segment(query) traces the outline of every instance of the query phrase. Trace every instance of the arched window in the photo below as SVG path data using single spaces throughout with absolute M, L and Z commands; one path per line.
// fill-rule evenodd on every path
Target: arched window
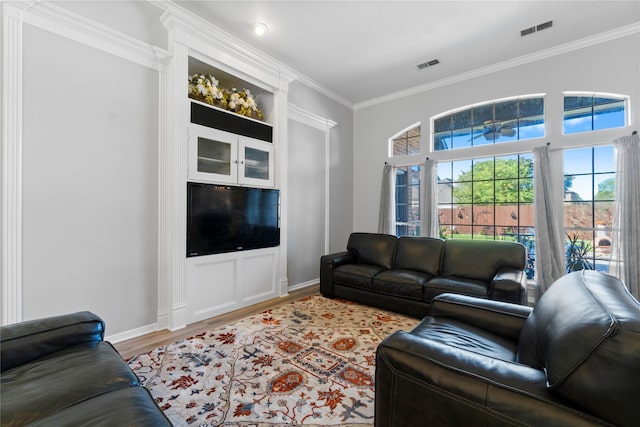
M 421 136 L 419 124 L 415 124 L 409 128 L 400 132 L 400 133 L 390 139 L 390 157 L 395 157 L 415 155 L 420 153 L 420 144 Z
M 437 197 L 440 238 L 455 238 L 513 240 L 523 243 L 528 249 L 527 277 L 534 278 L 535 240 L 533 193 L 533 155 L 527 148 L 519 149 L 513 144 L 491 150 L 492 157 L 476 157 L 472 147 L 545 137 L 545 95 L 528 95 L 512 98 L 495 100 L 448 111 L 431 118 L 432 156 L 437 158 L 438 192 Z M 606 271 L 611 254 L 615 177 L 613 147 L 602 141 L 576 146 L 576 137 L 558 136 L 553 142 L 554 149 L 564 151 L 564 182 L 558 182 L 555 187 L 564 189 L 564 236 L 568 271 L 584 268 Z M 629 96 L 591 92 L 562 92 L 564 105 L 563 116 L 554 119 L 563 121 L 563 135 L 629 126 Z M 423 164 L 420 158 L 395 167 L 396 187 L 396 231 L 398 235 L 420 235 L 420 170 Z M 390 157 L 420 154 L 420 127 L 416 126 L 400 133 L 390 140 Z
M 628 97 L 619 95 L 596 93 L 586 93 L 564 92 L 564 107 L 563 128 L 564 134 L 567 134 L 620 127 L 626 126 L 626 116 Z
M 432 118 L 433 140 L 433 147 L 434 151 L 455 149 L 490 144 L 543 137 L 545 133 L 544 124 L 544 97 L 540 95 L 531 95 L 529 96 L 496 100 L 464 107 L 453 111 L 446 112 Z

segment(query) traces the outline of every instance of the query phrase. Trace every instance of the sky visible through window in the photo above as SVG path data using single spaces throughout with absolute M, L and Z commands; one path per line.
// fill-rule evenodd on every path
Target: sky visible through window
M 544 122 L 544 97 L 533 97 L 531 98 L 518 98 L 491 102 L 477 105 L 434 118 L 433 123 L 434 131 L 433 142 L 435 151 L 455 149 L 543 137 L 545 133 Z
M 564 110 L 563 129 L 565 134 L 569 134 L 588 131 L 621 127 L 625 126 L 625 102 L 624 98 L 620 98 L 592 96 L 564 96 Z

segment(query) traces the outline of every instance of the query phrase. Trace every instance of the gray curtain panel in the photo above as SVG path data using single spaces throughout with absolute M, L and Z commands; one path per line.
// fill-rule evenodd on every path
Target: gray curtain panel
M 378 230 L 379 233 L 391 234 L 395 234 L 395 193 L 394 189 L 395 179 L 393 167 L 389 164 L 385 164 L 383 170 L 381 191 L 379 217 Z
M 557 199 L 553 190 L 549 150 L 548 146 L 534 148 L 534 192 L 535 257 L 536 293 L 536 300 L 559 278 L 566 274 L 565 265 L 564 234 L 562 221 L 557 208 Z
M 636 134 L 619 138 L 613 141 L 616 161 L 616 176 L 614 222 L 614 227 L 611 258 L 609 272 L 618 277 L 626 284 L 632 294 L 636 299 L 640 299 L 640 137 Z
M 421 204 L 421 235 L 427 237 L 439 237 L 439 227 L 437 191 L 437 163 L 433 160 L 427 158 L 422 169 Z

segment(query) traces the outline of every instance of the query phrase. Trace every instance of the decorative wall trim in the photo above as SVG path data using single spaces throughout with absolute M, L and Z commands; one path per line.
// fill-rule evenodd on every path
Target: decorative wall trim
M 22 321 L 23 312 L 22 308 L 22 94 L 22 36 L 23 10 L 5 2 L 2 6 L 2 38 L 3 42 L 2 75 L 2 207 L 1 251 L 2 257 L 1 269 L 2 273 L 2 325 Z
M 325 132 L 338 124 L 336 122 L 326 118 L 320 116 L 303 109 L 294 104 L 290 103 L 288 105 L 288 114 L 290 119 L 300 122 Z
M 23 320 L 22 230 L 22 163 L 23 57 L 23 31 L 25 23 L 76 41 L 155 70 L 163 70 L 171 57 L 167 51 L 145 43 L 45 1 L 6 1 L 1 4 L 2 8 L 2 41 L 3 45 L 2 78 L 3 102 L 2 115 L 2 236 L 0 237 L 2 258 L 2 324 L 19 322 Z
M 512 68 L 567 53 L 613 40 L 635 34 L 640 33 L 640 23 L 635 23 L 630 25 L 561 45 L 529 54 L 460 74 L 436 81 L 358 103 L 353 106 L 354 110 L 361 109 L 435 89 Z
M 169 280 L 170 274 L 169 264 L 167 260 L 167 241 L 168 223 L 166 205 L 167 207 L 167 184 L 169 180 L 166 176 L 169 172 L 166 165 L 166 161 L 170 134 L 170 127 L 167 120 L 162 119 L 167 117 L 168 101 L 168 67 L 163 66 L 159 72 L 158 87 L 159 100 L 158 109 L 159 124 L 158 131 L 158 204 L 157 208 L 158 216 L 158 251 L 157 258 L 158 262 L 157 271 L 158 282 L 157 315 L 158 328 L 165 329 L 169 328 L 169 303 L 168 293 L 171 285 Z
M 36 3 L 25 11 L 23 22 L 84 44 L 149 68 L 159 70 L 161 64 L 166 63 L 170 58 L 169 52 L 156 46 L 150 45 L 132 37 L 46 1 Z
M 330 133 L 331 129 L 337 125 L 337 122 L 331 120 L 317 115 L 290 103 L 288 106 L 288 118 L 323 131 L 325 134 L 325 220 L 325 238 L 324 245 L 325 253 L 328 253 L 330 244 Z
M 175 330 L 186 326 L 188 315 L 186 292 L 186 208 L 187 152 L 184 142 L 188 140 L 186 124 L 188 120 L 187 99 L 187 87 L 184 76 L 188 76 L 188 46 L 184 43 L 189 38 L 177 25 L 169 29 L 170 46 L 172 50 L 173 58 L 167 81 L 167 107 L 161 120 L 167 122 L 167 131 L 161 158 L 162 176 L 161 176 L 164 200 L 160 215 L 163 219 L 163 228 L 159 237 L 164 253 L 161 257 L 161 262 L 165 263 L 165 275 L 161 278 L 170 311 L 168 317 L 168 329 Z

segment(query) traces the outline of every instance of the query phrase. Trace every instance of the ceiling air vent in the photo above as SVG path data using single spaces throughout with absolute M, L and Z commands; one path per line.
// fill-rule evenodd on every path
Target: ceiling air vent
M 553 21 L 549 21 L 544 23 L 543 23 L 536 26 L 536 31 L 541 31 L 545 29 L 551 28 L 553 24 Z
M 417 68 L 420 70 L 439 64 L 439 60 L 437 59 L 433 59 L 417 65 Z
M 552 27 L 553 23 L 553 21 L 548 21 L 543 23 L 521 30 L 521 37 L 523 37 Z
M 521 31 L 521 37 L 523 37 L 525 36 L 536 32 L 536 27 L 535 26 L 522 30 Z

